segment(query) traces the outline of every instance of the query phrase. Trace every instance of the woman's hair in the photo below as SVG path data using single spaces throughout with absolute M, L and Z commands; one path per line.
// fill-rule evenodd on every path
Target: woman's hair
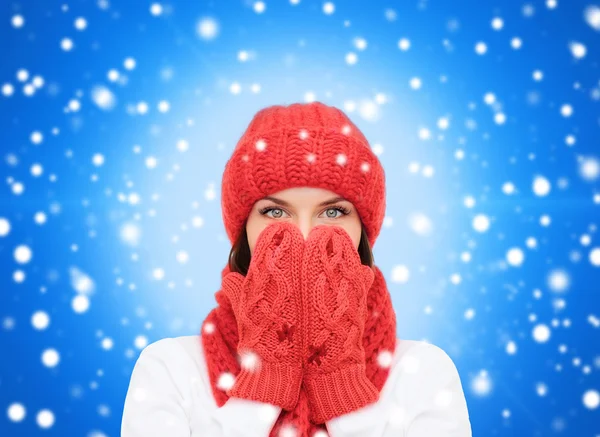
M 246 232 L 246 225 L 244 224 L 237 240 L 232 247 L 229 256 L 229 270 L 232 272 L 237 272 L 245 276 L 247 273 L 250 263 L 251 255 Z M 367 236 L 365 227 L 362 226 L 360 243 L 359 244 L 358 251 L 362 264 L 371 267 L 374 265 L 374 258 Z

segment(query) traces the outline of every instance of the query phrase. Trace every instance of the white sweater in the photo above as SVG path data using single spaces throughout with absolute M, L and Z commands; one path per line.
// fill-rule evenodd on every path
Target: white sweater
M 219 409 L 213 397 L 199 335 L 162 339 L 147 346 L 141 353 L 134 367 L 125 401 L 121 426 L 121 437 L 267 437 L 280 412 L 280 407 L 264 403 L 235 398 L 231 398 Z M 440 348 L 427 342 L 410 340 L 398 340 L 389 375 L 377 402 L 345 415 L 334 418 L 325 424 L 330 437 L 471 437 L 471 428 L 467 406 L 458 372 L 451 358 Z

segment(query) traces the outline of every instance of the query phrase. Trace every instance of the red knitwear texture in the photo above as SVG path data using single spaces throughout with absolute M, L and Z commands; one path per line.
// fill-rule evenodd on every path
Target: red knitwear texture
M 237 351 L 241 359 L 241 371 L 228 395 L 279 405 L 288 410 L 292 409 L 297 401 L 302 380 L 302 358 L 300 325 L 302 310 L 301 306 L 300 277 L 304 238 L 296 225 L 283 222 L 269 226 L 260 233 L 246 276 L 233 272 L 228 273 L 222 280 L 223 291 L 229 299 L 238 325 L 239 339 Z
M 223 174 L 221 200 L 223 220 L 228 236 L 232 244 L 236 241 L 255 202 L 284 188 L 307 186 L 326 189 L 341 194 L 355 206 L 366 229 L 369 242 L 372 248 L 380 232 L 385 212 L 385 174 L 380 162 L 371 149 L 365 137 L 352 121 L 339 109 L 317 102 L 307 104 L 295 103 L 288 106 L 275 105 L 262 109 L 254 116 L 227 163 Z
M 362 264 L 358 253 L 349 234 L 339 226 L 318 225 L 312 229 L 306 242 L 302 264 L 303 331 L 306 345 L 304 360 L 305 383 L 311 405 L 311 420 L 316 423 L 322 423 L 334 417 L 348 413 L 378 400 L 378 391 L 367 377 L 365 371 L 365 354 L 362 342 L 367 311 L 367 293 L 374 280 L 374 273 L 371 267 Z
M 344 230 L 336 226 L 314 227 L 306 242 L 298 231 L 278 224 L 267 227 L 260 235 L 246 277 L 230 271 L 227 264 L 221 272 L 222 285 L 215 295 L 217 306 L 209 312 L 202 326 L 201 339 L 214 397 L 218 406 L 222 406 L 230 396 L 245 397 L 282 406 L 282 410 L 269 436 L 276 437 L 283 426 L 294 426 L 297 437 L 312 437 L 318 429 L 326 432 L 325 421 L 375 401 L 389 374 L 389 368 L 379 364 L 380 353 L 393 353 L 396 345 L 396 318 L 383 274 L 377 266 L 358 266 L 361 260 Z M 237 240 L 256 201 L 284 189 L 303 186 L 328 189 L 352 202 L 358 212 L 372 248 L 380 232 L 385 212 L 385 176 L 382 166 L 362 133 L 340 109 L 318 102 L 269 106 L 256 113 L 226 164 L 222 182 L 221 204 L 225 229 L 232 244 Z

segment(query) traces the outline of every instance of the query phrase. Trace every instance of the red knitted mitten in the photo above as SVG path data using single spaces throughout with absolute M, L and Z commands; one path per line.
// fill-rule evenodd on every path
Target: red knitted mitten
M 305 244 L 302 266 L 302 297 L 304 310 L 303 319 L 304 381 L 311 409 L 311 422 L 323 423 L 334 417 L 354 411 L 378 400 L 379 392 L 366 375 L 365 353 L 362 344 L 367 307 L 367 293 L 374 279 L 374 273 L 371 267 L 362 264 L 358 253 L 348 233 L 339 226 L 320 225 L 313 228 Z
M 231 396 L 269 403 L 290 411 L 297 402 L 302 379 L 302 361 L 300 327 L 300 270 L 304 243 L 304 239 L 297 226 L 290 223 L 283 222 L 270 225 L 261 232 L 257 240 L 246 277 L 234 271 L 227 274 L 222 281 L 223 291 L 230 300 L 238 324 L 239 340 L 237 351 L 240 359 L 241 369 L 234 384 L 226 393 Z

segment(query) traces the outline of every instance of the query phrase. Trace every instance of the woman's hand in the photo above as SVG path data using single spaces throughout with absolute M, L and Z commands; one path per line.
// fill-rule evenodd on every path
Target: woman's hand
M 337 226 L 316 226 L 312 230 L 305 244 L 302 265 L 301 283 L 304 314 L 303 349 L 304 381 L 311 409 L 311 420 L 316 423 L 322 423 L 334 417 L 345 414 L 377 401 L 379 392 L 366 376 L 365 353 L 362 344 L 367 308 L 367 294 L 374 279 L 374 273 L 371 267 L 363 265 L 350 237 L 344 229 Z
M 290 411 L 297 402 L 302 380 L 301 317 L 300 271 L 304 246 L 304 239 L 298 227 L 290 223 L 282 222 L 270 225 L 262 231 L 258 238 L 246 277 L 234 271 L 227 274 L 222 280 L 222 289 L 230 301 L 237 321 L 239 337 L 238 352 L 241 362 L 241 369 L 232 388 L 227 391 L 228 395 L 277 405 Z

